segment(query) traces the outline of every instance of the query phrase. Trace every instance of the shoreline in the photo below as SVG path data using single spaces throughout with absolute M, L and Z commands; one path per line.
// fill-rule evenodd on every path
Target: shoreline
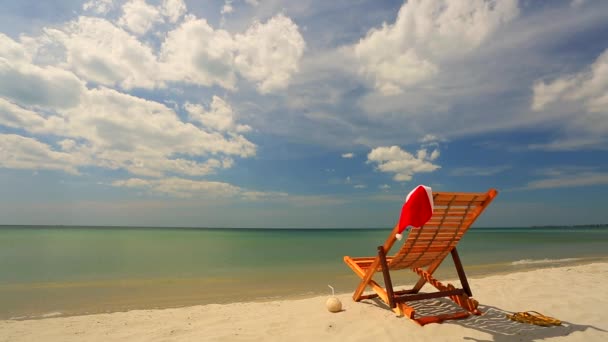
M 0 321 L 6 320 L 19 321 L 104 314 L 121 313 L 140 310 L 153 310 L 180 309 L 197 306 L 254 303 L 264 303 L 278 301 L 289 301 L 324 297 L 330 290 L 324 285 L 322 291 L 316 290 L 302 290 L 302 284 L 298 283 L 299 289 L 295 292 L 280 288 L 282 292 L 275 295 L 255 295 L 257 289 L 236 299 L 227 299 L 225 294 L 210 300 L 209 292 L 202 292 L 205 299 L 201 299 L 200 291 L 196 291 L 179 298 L 155 298 L 156 302 L 150 305 L 143 304 L 147 297 L 134 299 L 130 303 L 119 300 L 105 305 L 111 309 L 93 309 L 89 306 L 93 298 L 85 298 L 89 304 L 79 309 L 71 308 L 63 310 L 59 309 L 19 315 L 0 317 Z M 494 276 L 506 276 L 510 274 L 522 272 L 532 272 L 545 269 L 582 266 L 597 263 L 608 263 L 608 257 L 589 257 L 583 258 L 547 259 L 533 260 L 522 259 L 515 262 L 466 266 L 465 270 L 469 279 L 482 279 Z M 70 288 L 75 290 L 97 286 L 101 288 L 116 286 L 115 282 L 122 286 L 132 281 L 123 279 L 112 282 L 102 281 L 67 283 L 37 283 L 30 285 L 34 288 Z M 416 281 L 417 277 L 413 272 L 396 272 L 396 285 L 407 284 Z M 443 265 L 436 273 L 440 279 L 450 282 L 457 281 L 456 274 L 447 267 L 450 274 L 446 275 Z M 352 281 L 347 281 L 348 285 L 343 284 L 337 289 L 336 294 L 343 295 L 350 293 L 345 288 L 356 286 L 358 280 L 353 276 Z M 177 282 L 172 279 L 133 279 L 137 283 L 153 284 L 160 282 Z M 11 284 L 4 286 L 4 290 L 17 289 L 27 287 L 27 284 Z M 178 291 L 185 290 L 185 288 L 174 288 Z M 336 283 L 329 283 L 335 287 Z M 193 288 L 188 288 L 188 293 Z M 381 275 L 376 276 L 379 280 Z M 349 277 L 349 273 L 344 273 Z
M 413 333 L 407 337 L 413 340 L 444 339 L 447 335 L 454 340 L 461 340 L 466 337 L 494 340 L 517 338 L 527 340 L 538 338 L 596 341 L 608 340 L 608 288 L 604 285 L 608 278 L 608 262 L 535 269 L 482 277 L 469 277 L 474 296 L 487 314 L 462 320 L 428 325 L 422 328 L 405 318 L 397 318 L 387 307 L 372 300 L 365 300 L 359 303 L 353 302 L 348 292 L 335 295 L 342 301 L 344 311 L 335 314 L 329 313 L 323 305 L 328 296 L 221 304 L 211 304 L 162 309 L 125 311 L 108 313 L 20 320 L 0 320 L 0 341 L 45 340 L 49 341 L 94 340 L 187 340 L 194 339 L 217 340 L 283 340 L 288 338 L 298 340 L 367 340 L 380 337 L 384 340 L 398 339 L 404 333 Z M 564 326 L 547 328 L 518 323 L 503 319 L 506 312 L 535 310 L 564 321 Z M 436 300 L 427 307 L 448 305 L 444 301 Z
M 0 317 L 0 321 L 21 321 L 103 314 L 122 313 L 140 310 L 151 310 L 180 309 L 197 306 L 255 303 L 264 303 L 276 301 L 287 301 L 309 299 L 325 296 L 329 292 L 329 288 L 321 290 L 309 290 L 304 292 L 281 294 L 270 296 L 260 296 L 253 298 L 248 298 L 253 296 L 244 296 L 235 300 L 227 300 L 223 297 L 218 301 L 205 301 L 201 302 L 194 297 L 185 296 L 184 299 L 167 299 L 160 302 L 157 297 L 157 305 L 150 305 L 142 306 L 142 300 L 138 299 L 129 303 L 119 301 L 114 303 L 111 309 L 74 309 L 54 310 L 32 314 L 17 315 L 9 317 Z M 539 270 L 567 267 L 574 267 L 598 263 L 608 263 L 608 257 L 601 257 L 574 258 L 529 260 L 523 259 L 514 262 L 465 266 L 465 270 L 469 279 L 474 280 L 497 276 L 506 276 L 510 274 L 524 272 L 533 272 Z M 113 284 L 105 281 L 98 282 L 94 281 L 79 283 L 34 283 L 33 287 L 61 288 L 65 287 L 77 289 L 81 287 L 87 287 L 99 285 L 106 286 Z M 396 274 L 397 284 L 407 284 L 418 279 L 413 273 L 405 271 Z M 438 270 L 439 278 L 451 282 L 457 281 L 455 272 L 443 272 L 443 267 Z M 344 295 L 350 293 L 343 288 L 356 286 L 357 279 L 353 277 L 348 286 L 341 285 L 335 294 Z M 137 283 L 171 282 L 173 279 L 132 279 Z M 11 284 L 4 285 L 4 289 L 17 288 L 22 288 L 28 284 Z M 123 284 L 132 281 L 126 278 L 115 282 Z M 345 276 L 350 276 L 350 273 L 345 272 Z M 382 276 L 378 274 L 378 279 Z

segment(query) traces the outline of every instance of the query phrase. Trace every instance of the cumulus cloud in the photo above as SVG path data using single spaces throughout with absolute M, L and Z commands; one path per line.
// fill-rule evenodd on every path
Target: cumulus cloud
M 111 168 L 124 168 L 135 174 L 160 176 L 168 172 L 189 175 L 202 175 L 210 173 L 215 169 L 232 164 L 229 160 L 223 163 L 213 158 L 201 163 L 185 157 L 201 157 L 212 155 L 248 157 L 255 155 L 255 145 L 240 135 L 225 136 L 218 132 L 209 131 L 181 121 L 174 112 L 162 104 L 119 93 L 110 89 L 90 90 L 86 99 L 79 108 L 72 109 L 67 112 L 69 136 L 84 139 L 88 142 L 82 149 L 94 154 L 100 165 Z M 184 157 L 174 157 L 179 154 Z
M 394 180 L 402 182 L 411 180 L 414 174 L 419 173 L 424 173 L 433 172 L 441 167 L 431 163 L 439 157 L 439 151 L 436 149 L 429 154 L 426 149 L 419 149 L 415 155 L 403 150 L 398 146 L 391 146 L 389 147 L 378 147 L 373 149 L 368 155 L 367 163 L 376 163 L 378 171 L 394 174 Z
M 305 48 L 305 41 L 299 32 L 298 27 L 291 19 L 280 14 L 263 23 L 256 22 L 243 34 L 237 34 L 235 38 L 236 47 L 238 52 L 235 58 L 235 64 L 241 74 L 246 78 L 256 83 L 261 93 L 268 93 L 286 87 L 292 75 L 299 70 L 298 65 Z
M 183 0 L 165 0 L 158 6 L 151 5 L 142 0 L 132 0 L 124 3 L 122 16 L 114 23 L 107 19 L 82 16 L 65 24 L 45 29 L 43 35 L 36 37 L 22 36 L 22 42 L 27 43 L 28 52 L 20 44 L 5 36 L 0 34 L 1 52 L 8 56 L 10 60 L 34 57 L 47 60 L 49 65 L 73 71 L 78 77 L 91 83 L 130 90 L 134 88 L 154 89 L 166 87 L 167 82 L 183 83 L 204 86 L 218 86 L 234 91 L 239 77 L 254 83 L 261 93 L 275 92 L 288 86 L 293 74 L 298 71 L 305 44 L 297 25 L 289 18 L 280 14 L 264 22 L 256 22 L 243 33 L 233 34 L 221 29 L 215 29 L 204 19 L 199 19 L 192 15 L 185 15 L 184 20 L 178 24 L 179 19 L 187 12 Z M 156 48 L 140 40 L 139 36 L 146 34 L 158 23 L 174 23 L 161 41 L 160 48 Z
M 187 12 L 187 8 L 183 0 L 163 0 L 161 5 L 160 12 L 170 23 L 175 23 Z
M 53 41 L 60 43 L 65 48 L 65 66 L 82 78 L 91 82 L 108 86 L 119 85 L 126 89 L 137 88 L 153 88 L 162 84 L 162 80 L 158 79 L 159 72 L 156 57 L 152 49 L 148 46 L 142 43 L 136 38 L 105 19 L 86 17 L 79 17 L 78 19 L 69 23 L 62 28 L 46 30 L 46 35 Z
M 65 166 L 74 169 L 84 165 L 113 169 L 123 169 L 135 175 L 159 177 L 168 174 L 179 174 L 193 176 L 199 176 L 213 173 L 219 169 L 233 167 L 233 157 L 250 157 L 256 154 L 256 146 L 236 131 L 226 135 L 203 123 L 198 127 L 181 121 L 174 111 L 159 103 L 142 99 L 106 88 L 86 90 L 79 105 L 70 108 L 58 109 L 54 115 L 44 116 L 38 113 L 21 107 L 4 99 L 0 100 L 0 124 L 9 127 L 19 128 L 31 133 L 51 135 L 61 139 L 57 142 L 64 152 L 76 157 L 72 161 L 64 160 Z M 35 150 L 22 148 L 23 158 L 32 158 L 26 154 Z M 42 162 L 39 168 L 47 168 Z M 30 163 L 33 169 L 36 163 Z
M 516 0 L 507 0 L 487 1 L 483 0 L 467 1 L 451 1 L 447 0 L 433 1 L 411 0 L 403 4 L 399 11 L 396 21 L 392 24 L 385 24 L 380 28 L 374 28 L 354 46 L 354 52 L 359 64 L 359 73 L 373 84 L 374 88 L 384 95 L 392 95 L 404 92 L 407 88 L 431 79 L 441 71 L 441 65 L 444 61 L 464 55 L 478 47 L 502 25 L 510 21 L 518 15 L 519 11 Z
M 203 20 L 190 15 L 169 32 L 158 49 L 144 43 L 135 35 L 145 34 L 155 22 L 163 20 L 176 23 L 184 16 L 186 8 L 182 0 L 164 0 L 156 7 L 141 1 L 128 1 L 117 24 L 105 19 L 83 16 L 62 25 L 44 29 L 39 37 L 21 35 L 18 41 L 0 33 L 0 126 L 19 133 L 0 135 L 0 167 L 22 169 L 46 169 L 78 174 L 83 167 L 124 170 L 134 176 L 160 179 L 133 178 L 131 182 L 116 185 L 133 187 L 138 184 L 152 192 L 163 192 L 181 196 L 215 190 L 233 193 L 240 198 L 254 199 L 265 198 L 268 194 L 217 183 L 181 178 L 205 176 L 235 166 L 235 158 L 249 158 L 256 154 L 256 145 L 242 135 L 252 130 L 250 126 L 239 123 L 237 113 L 225 99 L 213 95 L 208 105 L 173 102 L 174 110 L 161 103 L 122 92 L 137 88 L 154 89 L 164 87 L 168 81 L 203 85 L 218 85 L 228 89 L 235 89 L 237 75 L 257 83 L 261 92 L 274 91 L 286 85 L 302 53 L 303 42 L 295 24 L 288 18 L 281 15 L 264 23 L 257 23 L 242 35 L 234 35 L 222 30 L 215 30 Z M 106 11 L 94 6 L 110 6 L 112 2 L 88 2 L 85 9 L 97 13 Z M 277 54 L 285 54 L 287 61 L 277 61 Z M 250 41 L 267 41 L 256 47 Z M 177 115 L 184 108 L 187 119 Z M 274 64 L 275 68 L 266 68 L 265 63 Z M 285 43 L 289 45 L 285 51 L 280 45 Z M 296 39 L 295 49 L 290 39 Z
M 90 0 L 86 2 L 85 2 L 82 7 L 84 11 L 90 11 L 97 14 L 105 14 L 109 12 L 113 7 L 114 5 L 113 0 Z
M 0 97 L 0 125 L 7 127 L 19 129 L 25 129 L 34 133 L 44 133 L 48 134 L 54 132 L 57 127 L 61 125 L 61 119 L 56 116 L 52 116 L 44 117 L 34 111 L 28 110 L 16 105 L 5 99 Z
M 216 84 L 228 89 L 234 90 L 238 74 L 255 83 L 260 93 L 268 93 L 286 87 L 289 83 L 292 74 L 298 71 L 298 66 L 304 50 L 305 44 L 296 24 L 289 18 L 279 14 L 264 23 L 256 22 L 244 33 L 233 36 L 227 31 L 211 27 L 206 20 L 190 17 L 174 30 L 168 33 L 167 38 L 163 43 L 160 56 L 164 78 L 175 81 L 181 81 L 208 86 Z
M 219 131 L 226 132 L 234 132 L 241 133 L 250 131 L 252 127 L 245 125 L 237 124 L 235 120 L 235 114 L 231 106 L 224 100 L 217 96 L 213 96 L 209 110 L 207 110 L 201 105 L 186 103 L 185 108 L 188 113 L 191 120 L 199 123 L 206 127 Z
M 142 35 L 148 32 L 154 25 L 163 21 L 161 14 L 158 8 L 148 4 L 143 0 L 130 0 L 122 6 L 123 13 L 118 22 L 119 25 L 138 35 Z
M 29 61 L 30 57 L 27 53 L 23 46 L 9 37 L 2 33 L 0 33 L 0 58 L 4 59 L 8 61 L 17 62 Z
M 76 166 L 82 163 L 77 157 L 71 154 L 53 150 L 49 145 L 40 142 L 34 139 L 13 134 L 0 134 L 0 167 L 15 169 L 35 169 L 58 170 L 73 174 L 78 174 Z
M 169 32 L 161 47 L 160 58 L 162 65 L 162 77 L 170 81 L 184 82 L 207 86 L 216 84 L 227 89 L 235 89 L 236 77 L 236 71 L 234 67 L 234 58 L 235 44 L 231 35 L 226 31 L 213 29 L 206 20 L 189 17 L 177 28 Z
M 15 102 L 22 103 L 29 106 L 48 106 L 65 108 L 78 104 L 81 95 L 85 88 L 83 82 L 70 72 L 54 66 L 39 66 L 31 63 L 32 55 L 21 44 L 4 35 L 0 34 L 0 96 Z
M 348 159 L 352 159 L 354 157 L 354 153 L 350 152 L 349 153 L 345 153 L 341 155 L 342 157 L 343 158 Z
M 35 65 L 24 63 L 16 63 L 0 57 L 0 96 L 3 96 L 11 100 L 33 106 L 71 107 L 79 103 L 81 93 L 84 89 L 83 83 L 71 73 L 59 68 L 50 66 L 44 67 L 39 67 Z

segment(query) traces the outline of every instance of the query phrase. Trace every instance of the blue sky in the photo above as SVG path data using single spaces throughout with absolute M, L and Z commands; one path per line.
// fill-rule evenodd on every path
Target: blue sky
M 202 1 L 168 0 L 0 1 L 0 224 L 56 224 L 245 227 L 391 227 L 398 217 L 404 196 L 419 183 L 444 191 L 484 191 L 494 186 L 501 193 L 476 226 L 511 226 L 607 223 L 608 151 L 608 1 L 482 1 L 292 1 L 264 0 Z

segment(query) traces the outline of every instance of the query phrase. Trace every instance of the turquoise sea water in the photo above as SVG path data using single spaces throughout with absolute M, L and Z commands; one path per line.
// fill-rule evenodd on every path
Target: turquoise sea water
M 372 256 L 377 246 L 383 243 L 390 231 L 386 229 L 343 229 L 321 230 L 135 228 L 119 227 L 56 227 L 0 226 L 0 319 L 105 312 L 144 308 L 174 307 L 201 304 L 300 297 L 328 293 L 327 284 L 331 284 L 340 292 L 351 292 L 359 282 L 342 260 L 343 255 Z M 534 268 L 608 260 L 608 228 L 479 228 L 470 230 L 457 247 L 469 277 Z M 412 272 L 405 271 L 395 277 L 396 285 L 415 282 Z M 455 279 L 449 259 L 438 272 L 444 278 Z

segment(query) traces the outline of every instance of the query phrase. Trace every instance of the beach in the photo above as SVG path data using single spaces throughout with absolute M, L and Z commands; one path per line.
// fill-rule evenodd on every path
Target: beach
M 480 277 L 469 277 L 474 296 L 480 303 L 483 315 L 421 327 L 406 318 L 398 317 L 379 301 L 367 300 L 357 303 L 352 301 L 350 292 L 337 295 L 343 303 L 343 312 L 331 313 L 325 309 L 326 296 L 318 296 L 304 299 L 203 305 L 171 309 L 143 310 L 29 320 L 0 320 L 0 341 L 106 341 L 117 340 L 140 341 L 314 341 L 394 341 L 406 339 L 410 341 L 539 341 L 608 341 L 608 286 L 608 263 L 596 263 L 531 270 Z M 562 320 L 562 326 L 544 327 L 510 321 L 504 317 L 506 313 L 533 310 Z M 447 299 L 436 299 L 414 304 L 419 312 L 441 308 L 445 310 L 455 310 Z

